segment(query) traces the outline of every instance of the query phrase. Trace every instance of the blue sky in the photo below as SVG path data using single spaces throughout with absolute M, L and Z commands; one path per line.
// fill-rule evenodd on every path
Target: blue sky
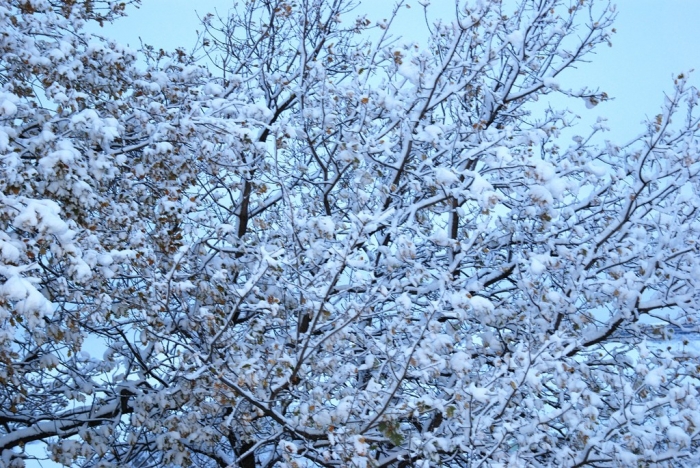
M 582 125 L 592 124 L 599 115 L 607 117 L 612 131 L 605 138 L 623 143 L 643 130 L 642 121 L 659 113 L 664 93 L 672 91 L 672 77 L 698 67 L 691 80 L 696 86 L 700 84 L 700 0 L 622 0 L 617 3 L 618 18 L 615 26 L 617 33 L 613 39 L 613 47 L 599 47 L 591 58 L 592 62 L 565 76 L 559 83 L 564 87 L 579 88 L 583 86 L 598 87 L 615 99 L 589 110 L 582 103 L 572 102 L 566 103 L 572 110 L 583 117 Z M 191 47 L 194 43 L 199 25 L 198 17 L 217 9 L 223 17 L 234 2 L 226 0 L 144 0 L 139 10 L 132 7 L 128 17 L 99 31 L 137 48 L 141 37 L 146 44 L 171 50 L 178 46 Z M 414 8 L 402 10 L 397 32 L 416 38 L 416 30 L 422 30 L 422 10 L 416 0 L 407 0 Z M 367 13 L 372 20 L 386 17 L 394 2 L 386 0 L 361 0 L 358 13 Z M 431 0 L 431 17 L 451 17 L 455 0 Z

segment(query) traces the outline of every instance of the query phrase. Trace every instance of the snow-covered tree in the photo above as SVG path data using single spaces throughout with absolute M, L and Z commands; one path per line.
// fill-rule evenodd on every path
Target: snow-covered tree
M 67 466 L 333 466 L 386 467 L 431 466 L 694 466 L 700 463 L 700 420 L 697 348 L 677 339 L 658 343 L 669 330 L 697 331 L 700 318 L 700 166 L 698 92 L 679 74 L 659 113 L 632 142 L 621 145 L 602 139 L 603 119 L 587 134 L 572 137 L 573 113 L 542 105 L 549 95 L 584 100 L 591 107 L 607 96 L 593 89 L 570 89 L 560 75 L 610 39 L 614 11 L 607 3 L 588 0 L 469 0 L 456 5 L 453 16 L 431 24 L 429 40 L 424 45 L 392 37 L 392 18 L 378 22 L 354 16 L 347 0 L 247 0 L 225 17 L 206 16 L 199 46 L 193 53 L 145 48 L 139 53 L 85 31 L 87 23 L 111 21 L 124 13 L 125 4 L 111 1 L 4 0 L 0 10 L 0 466 L 20 467 L 40 453 Z

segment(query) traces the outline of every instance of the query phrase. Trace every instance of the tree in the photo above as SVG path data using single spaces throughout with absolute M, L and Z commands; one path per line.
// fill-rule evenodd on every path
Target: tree
M 426 46 L 396 40 L 390 35 L 392 20 L 351 19 L 348 0 L 248 0 L 224 18 L 206 16 L 198 49 L 167 52 L 145 47 L 140 54 L 84 30 L 87 23 L 111 21 L 123 14 L 125 4 L 103 1 L 6 0 L 0 7 L 0 392 L 0 466 L 20 467 L 37 455 L 28 445 L 44 441 L 50 459 L 68 466 L 495 466 L 691 466 L 700 462 L 700 425 L 697 352 L 679 339 L 657 344 L 667 330 L 697 331 L 700 270 L 698 92 L 680 74 L 657 116 L 631 144 L 597 143 L 605 122 L 567 144 L 574 119 L 570 112 L 533 104 L 554 93 L 594 104 L 607 97 L 596 90 L 569 90 L 557 77 L 611 37 L 614 12 L 606 2 L 557 0 L 469 1 L 456 5 L 454 17 L 432 24 Z

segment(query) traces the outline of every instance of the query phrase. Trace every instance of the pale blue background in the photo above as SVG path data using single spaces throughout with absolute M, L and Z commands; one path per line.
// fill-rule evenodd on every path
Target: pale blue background
M 613 38 L 613 47 L 602 46 L 597 49 L 595 56 L 589 56 L 592 63 L 582 65 L 559 80 L 562 87 L 578 89 L 584 85 L 593 88 L 598 87 L 615 99 L 589 110 L 580 102 L 571 101 L 566 104 L 583 118 L 582 125 L 591 125 L 599 115 L 607 117 L 611 132 L 604 137 L 622 144 L 643 130 L 642 121 L 659 113 L 664 93 L 672 91 L 672 79 L 679 74 L 698 67 L 698 72 L 691 74 L 691 84 L 700 85 L 700 0 L 624 0 L 617 3 L 618 17 L 615 26 L 617 33 Z M 128 17 L 104 28 L 101 32 L 137 48 L 140 39 L 158 48 L 171 49 L 180 46 L 191 49 L 196 37 L 195 30 L 200 29 L 198 18 L 217 9 L 223 17 L 233 3 L 225 0 L 145 0 L 140 9 L 131 8 Z M 421 7 L 416 0 L 409 0 L 412 9 L 403 8 L 395 31 L 418 41 L 424 28 Z M 362 0 L 357 13 L 367 13 L 372 20 L 387 17 L 394 2 L 383 0 Z M 432 0 L 430 8 L 432 17 L 452 17 L 455 0 Z

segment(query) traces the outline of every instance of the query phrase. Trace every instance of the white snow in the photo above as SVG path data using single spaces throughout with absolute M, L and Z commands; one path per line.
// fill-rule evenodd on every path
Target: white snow
M 520 31 L 518 30 L 509 34 L 506 38 L 507 42 L 511 43 L 513 46 L 517 47 L 521 47 L 523 43 L 525 35 Z
M 553 197 L 550 191 L 545 187 L 541 185 L 534 185 L 530 187 L 528 195 L 532 201 L 539 205 L 544 206 L 549 206 L 553 204 Z
M 4 241 L 0 239 L 0 259 L 8 263 L 14 264 L 19 261 L 20 253 L 19 249 L 14 245 L 8 241 Z
M 52 309 L 51 303 L 40 293 L 28 279 L 18 276 L 11 276 L 0 288 L 0 295 L 5 297 L 10 300 L 16 301 L 15 310 L 24 316 L 28 326 L 31 330 L 37 326 L 41 325 L 43 316 L 50 313 Z
M 61 210 L 57 203 L 51 200 L 28 200 L 25 209 L 13 219 L 13 226 L 20 229 L 28 231 L 37 230 L 58 236 L 62 236 L 68 233 L 68 225 L 60 218 L 59 214 Z
M 398 68 L 398 73 L 405 78 L 410 82 L 415 85 L 419 85 L 420 81 L 420 69 L 415 65 L 408 61 L 404 61 Z
M 412 306 L 412 302 L 408 294 L 404 293 L 403 294 L 396 298 L 395 302 L 398 308 L 402 310 L 406 310 L 406 311 L 410 310 Z
M 664 369 L 656 368 L 649 371 L 647 375 L 645 376 L 644 381 L 645 384 L 655 389 L 660 387 L 665 381 L 665 378 L 663 370 Z
M 684 447 L 689 447 L 691 442 L 690 436 L 681 428 L 677 426 L 669 426 L 666 433 L 670 441 L 678 444 Z
M 491 312 L 496 308 L 491 301 L 483 297 L 479 296 L 475 296 L 470 299 L 470 303 L 475 312 Z
M 419 141 L 423 141 L 431 143 L 437 143 L 440 139 L 444 133 L 441 127 L 434 125 L 427 125 L 416 135 L 415 139 Z
M 548 88 L 552 89 L 557 90 L 561 87 L 558 81 L 553 77 L 547 77 L 543 79 L 543 85 Z
M 435 179 L 438 184 L 443 185 L 449 185 L 453 183 L 458 182 L 459 180 L 458 176 L 448 169 L 443 167 L 439 167 L 435 169 Z
M 450 361 L 450 366 L 453 370 L 458 371 L 466 371 L 471 369 L 471 359 L 468 354 L 462 351 L 458 351 L 451 356 Z
M 546 271 L 546 267 L 539 259 L 535 258 L 534 257 L 531 261 L 530 267 L 530 271 L 535 277 L 540 276 Z
M 207 83 L 202 90 L 203 93 L 209 96 L 219 96 L 223 94 L 225 89 L 221 86 L 215 83 Z
M 3 99 L 5 100 L 0 101 L 0 116 L 5 117 L 10 117 L 17 113 L 18 108 L 13 102 L 8 99 Z
M 477 401 L 481 403 L 486 403 L 490 400 L 491 396 L 488 389 L 489 388 L 477 387 L 473 382 L 469 384 L 468 393 Z
M 591 109 L 598 105 L 599 101 L 594 97 L 587 97 L 583 99 L 586 106 L 586 108 Z
M 321 217 L 317 220 L 316 225 L 319 231 L 325 236 L 332 236 L 335 232 L 335 224 L 331 217 Z

